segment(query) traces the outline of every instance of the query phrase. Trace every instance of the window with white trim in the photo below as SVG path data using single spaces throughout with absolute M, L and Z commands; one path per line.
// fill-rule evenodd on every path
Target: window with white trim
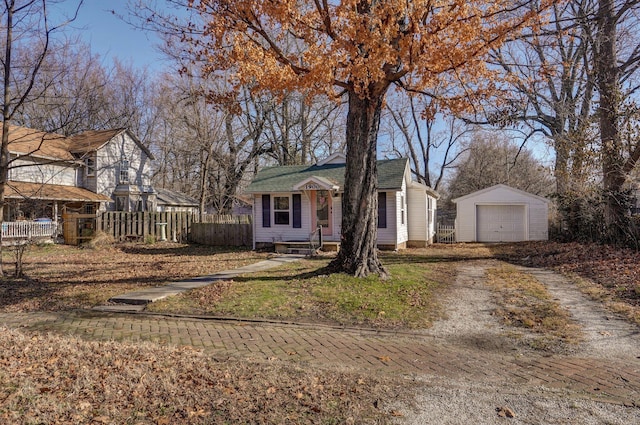
M 88 177 L 95 177 L 95 160 L 94 158 L 90 156 L 91 157 L 86 157 L 84 161 L 85 165 L 85 175 Z
M 404 194 L 401 197 L 401 224 L 404 225 L 405 223 L 406 207 Z
M 289 225 L 290 221 L 290 200 L 288 196 L 284 197 L 280 196 L 274 196 L 273 199 L 274 220 L 274 224 L 279 225 Z
M 119 175 L 119 184 L 129 184 L 130 182 L 130 177 L 129 170 L 130 164 L 128 160 L 123 160 L 120 162 Z

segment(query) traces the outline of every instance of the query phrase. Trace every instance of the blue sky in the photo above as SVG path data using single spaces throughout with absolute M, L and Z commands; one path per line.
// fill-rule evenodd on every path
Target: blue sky
M 85 0 L 79 12 L 78 17 L 66 30 L 69 34 L 79 34 L 82 39 L 90 45 L 93 53 L 99 54 L 107 66 L 116 57 L 126 63 L 130 62 L 137 67 L 143 68 L 147 67 L 151 71 L 157 71 L 163 67 L 162 56 L 154 47 L 160 41 L 154 34 L 136 29 L 119 18 L 117 14 L 127 15 L 126 0 Z M 68 16 L 74 11 L 78 4 L 78 0 L 68 0 L 56 7 Z M 112 13 L 113 9 L 116 14 Z

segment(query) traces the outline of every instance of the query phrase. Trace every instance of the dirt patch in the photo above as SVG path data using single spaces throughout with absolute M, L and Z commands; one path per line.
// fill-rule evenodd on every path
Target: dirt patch
M 491 294 L 491 290 L 485 283 L 485 274 L 487 269 L 499 265 L 500 261 L 474 261 L 461 264 L 455 281 L 442 303 L 445 307 L 445 318 L 437 322 L 426 333 L 436 338 L 445 340 L 449 343 L 472 349 L 491 350 L 524 353 L 530 350 L 528 341 L 536 337 L 533 333 L 507 326 L 494 314 L 498 308 Z M 583 339 L 577 344 L 568 344 L 561 347 L 550 347 L 549 351 L 578 354 L 584 357 L 627 359 L 640 359 L 640 327 L 628 321 L 623 317 L 605 309 L 601 303 L 592 300 L 582 293 L 574 281 L 553 271 L 537 268 L 518 267 L 518 271 L 529 274 L 543 284 L 556 302 L 570 314 L 572 320 L 578 325 Z

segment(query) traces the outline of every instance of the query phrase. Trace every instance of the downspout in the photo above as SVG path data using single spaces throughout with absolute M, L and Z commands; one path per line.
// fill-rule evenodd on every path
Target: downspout
M 253 218 L 252 223 L 253 234 L 252 237 L 253 246 L 252 248 L 254 252 L 256 249 L 256 201 L 256 197 L 254 193 L 253 197 L 253 200 L 252 217 Z
M 431 217 L 431 209 L 430 207 L 431 203 L 430 196 L 428 192 L 429 191 L 425 191 L 427 204 L 427 235 L 426 241 L 428 246 L 429 245 L 433 243 L 431 231 L 431 226 L 432 222 Z

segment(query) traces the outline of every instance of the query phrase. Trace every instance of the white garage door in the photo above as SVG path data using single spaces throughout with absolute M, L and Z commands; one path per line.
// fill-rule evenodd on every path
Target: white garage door
M 478 242 L 515 242 L 525 240 L 525 207 L 522 205 L 478 205 L 476 212 L 477 226 L 476 224 Z

